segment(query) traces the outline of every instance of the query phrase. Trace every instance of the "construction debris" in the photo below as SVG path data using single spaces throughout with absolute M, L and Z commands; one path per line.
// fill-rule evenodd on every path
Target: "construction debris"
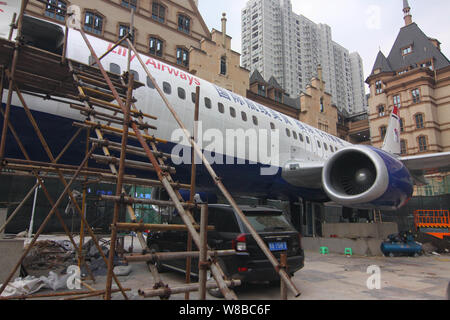
M 45 288 L 50 289 L 54 291 L 61 289 L 66 288 L 67 282 L 70 275 L 68 274 L 60 276 L 54 272 L 51 271 L 47 277 L 42 276 L 38 278 L 33 276 L 28 276 L 24 278 L 18 278 L 12 283 L 8 284 L 1 296 L 5 297 L 21 295 L 27 295 L 35 293 Z
M 29 273 L 38 270 L 51 270 L 62 274 L 70 265 L 77 265 L 77 253 L 75 249 L 69 241 L 58 241 L 46 240 L 44 241 L 38 241 L 33 247 L 22 263 L 23 268 Z M 96 276 L 106 276 L 108 267 L 91 239 L 83 247 L 83 251 L 86 252 L 85 260 L 92 272 Z M 114 261 L 114 266 L 118 266 L 123 267 L 128 264 L 120 260 L 118 256 L 115 256 Z M 108 256 L 109 252 L 109 247 L 104 244 L 101 248 L 105 256 Z M 83 265 L 81 269 L 81 274 L 88 274 L 86 269 Z M 123 270 L 120 270 L 121 274 L 127 273 Z M 131 268 L 128 272 L 128 275 L 131 271 Z

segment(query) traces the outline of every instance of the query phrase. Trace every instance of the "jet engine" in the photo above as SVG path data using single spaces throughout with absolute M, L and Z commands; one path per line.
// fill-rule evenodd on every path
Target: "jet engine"
M 338 151 L 335 155 L 328 160 L 322 172 L 322 181 L 324 190 L 331 200 L 347 207 L 362 209 L 374 209 L 395 210 L 403 206 L 411 197 L 413 193 L 413 183 L 411 175 L 403 163 L 384 151 L 368 146 L 353 146 Z

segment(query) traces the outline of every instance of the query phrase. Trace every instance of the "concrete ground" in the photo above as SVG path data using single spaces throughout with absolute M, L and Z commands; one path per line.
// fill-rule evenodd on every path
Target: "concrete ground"
M 356 256 L 348 257 L 337 254 L 321 255 L 315 252 L 306 252 L 305 267 L 294 275 L 293 280 L 297 287 L 303 294 L 295 299 L 290 293 L 288 299 L 303 300 L 441 300 L 446 299 L 447 286 L 450 280 L 450 255 L 411 257 L 370 257 Z M 128 295 L 132 299 L 140 300 L 141 298 L 137 293 L 138 289 L 149 288 L 153 287 L 153 279 L 145 263 L 132 263 L 132 273 L 128 276 L 119 278 L 123 287 L 133 289 Z M 235 288 L 235 292 L 240 300 L 276 300 L 280 299 L 279 286 L 270 286 L 264 283 L 258 283 Z M 163 280 L 171 286 L 182 285 L 184 281 L 184 274 L 169 271 L 161 274 Z M 380 274 L 379 289 L 369 289 L 367 285 L 370 276 L 372 280 L 376 275 L 367 272 L 370 265 L 379 267 Z M 100 290 L 105 288 L 106 277 L 98 276 L 95 283 L 87 281 L 90 286 Z M 184 300 L 184 294 L 172 295 L 171 299 L 178 300 Z M 134 238 L 134 252 L 140 251 L 138 242 Z M 124 298 L 119 293 L 113 295 L 113 299 L 120 300 Z M 198 294 L 194 292 L 190 294 L 193 300 L 198 299 Z M 130 239 L 126 240 L 125 249 L 129 245 Z M 207 299 L 217 300 L 208 294 Z M 50 291 L 41 291 L 38 293 L 45 293 Z

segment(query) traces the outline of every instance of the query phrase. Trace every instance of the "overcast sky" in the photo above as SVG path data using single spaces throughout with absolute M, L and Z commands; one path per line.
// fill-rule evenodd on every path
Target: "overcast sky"
M 356 51 L 360 54 L 363 60 L 365 77 L 367 78 L 371 71 L 380 47 L 384 55 L 388 55 L 401 28 L 404 24 L 402 8 L 403 8 L 403 0 L 292 0 L 293 11 L 298 14 L 302 14 L 316 23 L 325 23 L 331 27 L 333 40 L 346 48 L 351 52 Z M 438 39 L 441 43 L 441 50 L 450 59 L 450 0 L 409 0 L 413 19 L 427 36 Z M 241 9 L 245 7 L 247 0 L 228 0 L 224 1 L 208 0 L 199 0 L 199 9 L 208 27 L 221 30 L 221 16 L 224 11 L 227 15 L 227 32 L 232 38 L 232 49 L 241 53 Z

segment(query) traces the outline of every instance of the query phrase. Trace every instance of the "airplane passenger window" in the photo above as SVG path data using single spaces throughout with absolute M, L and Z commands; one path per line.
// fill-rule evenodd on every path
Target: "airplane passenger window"
M 186 98 L 186 93 L 184 89 L 179 87 L 178 88 L 178 97 L 183 100 L 187 99 Z
M 247 116 L 245 112 L 241 112 L 242 120 L 245 122 L 247 122 Z
M 291 137 L 291 134 L 289 129 L 286 129 L 286 135 L 289 137 Z
M 196 93 L 194 92 L 193 93 L 192 91 L 191 96 L 192 101 L 195 105 L 196 101 Z
M 114 63 L 110 63 L 110 72 L 113 73 L 117 74 L 121 74 L 121 70 L 120 66 Z
M 330 145 L 330 149 L 332 153 L 333 152 L 334 154 L 334 149 L 332 145 Z
M 223 114 L 225 111 L 224 105 L 222 103 L 218 103 L 218 108 L 219 112 Z
M 306 140 L 309 145 L 310 143 L 310 139 L 307 135 L 306 137 Z
M 328 146 L 325 142 L 324 144 L 324 147 L 327 152 L 328 150 Z
M 258 120 L 256 116 L 254 116 L 252 117 L 253 121 L 253 124 L 257 126 L 258 124 Z
M 296 141 L 298 138 L 297 134 L 294 130 L 292 133 L 293 133 L 293 136 Z
M 168 94 L 169 95 L 170 95 L 172 91 L 171 90 L 171 85 L 169 83 L 165 82 L 163 82 L 163 89 L 164 93 Z
M 317 141 L 318 147 L 321 148 L 321 144 L 320 141 Z
M 155 89 L 155 86 L 154 86 L 152 81 L 151 81 L 150 77 L 147 76 L 147 86 L 152 89 Z
M 274 123 L 270 123 L 270 126 L 273 131 L 275 130 L 275 124 Z
M 230 107 L 230 113 L 231 117 L 236 118 L 236 110 L 232 107 Z
M 138 72 L 134 70 L 130 70 L 130 73 L 133 74 L 134 78 L 134 81 L 139 81 L 139 74 Z
M 211 109 L 211 100 L 209 98 L 205 97 L 205 107 L 209 109 Z
M 305 142 L 304 141 L 303 135 L 299 133 L 299 138 L 301 142 Z

